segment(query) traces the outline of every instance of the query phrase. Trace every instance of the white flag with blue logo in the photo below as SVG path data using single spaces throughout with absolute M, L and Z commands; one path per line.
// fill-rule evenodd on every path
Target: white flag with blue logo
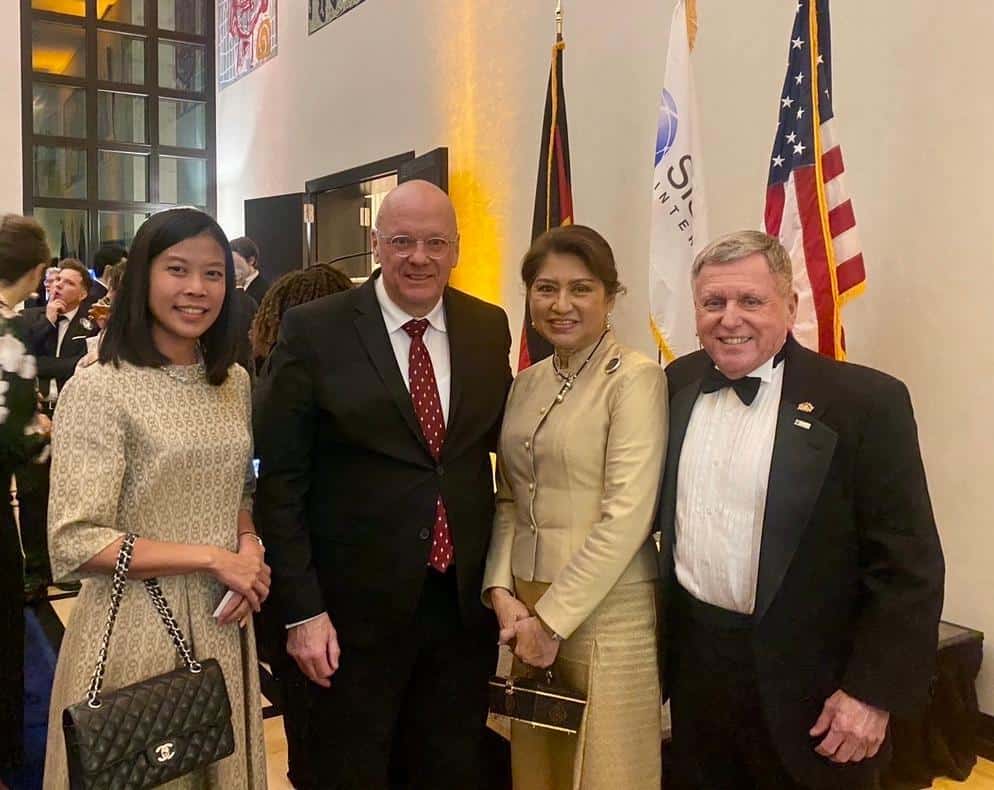
M 668 361 L 699 348 L 696 335 L 690 273 L 694 256 L 708 241 L 703 170 L 691 57 L 692 39 L 696 31 L 695 1 L 691 0 L 689 14 L 686 0 L 677 0 L 672 19 L 656 140 L 653 186 L 649 270 L 650 326 L 663 359 Z

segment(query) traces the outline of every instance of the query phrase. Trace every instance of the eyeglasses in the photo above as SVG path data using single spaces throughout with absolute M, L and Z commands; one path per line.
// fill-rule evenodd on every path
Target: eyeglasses
M 396 235 L 388 238 L 383 236 L 377 229 L 377 236 L 380 241 L 392 247 L 397 257 L 408 258 L 416 251 L 419 244 L 423 245 L 426 257 L 437 260 L 445 256 L 458 239 L 452 239 L 442 236 L 436 236 L 424 239 L 420 239 L 405 235 Z

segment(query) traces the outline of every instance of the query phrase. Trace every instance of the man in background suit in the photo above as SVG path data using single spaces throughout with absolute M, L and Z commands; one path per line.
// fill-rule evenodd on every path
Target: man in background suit
M 40 308 L 42 312 L 50 297 L 51 289 L 54 285 L 59 270 L 58 259 L 52 259 L 54 264 L 46 269 L 44 277 L 37 289 L 36 293 L 25 300 L 24 305 L 25 311 Z
M 901 381 L 866 367 L 836 362 L 802 348 L 790 334 L 797 308 L 789 256 L 777 239 L 757 231 L 744 231 L 716 240 L 698 255 L 692 274 L 697 330 L 703 349 L 674 361 L 667 369 L 670 392 L 670 442 L 660 507 L 661 567 L 667 610 L 665 683 L 672 703 L 674 788 L 872 788 L 890 751 L 886 735 L 889 715 L 910 712 L 927 703 L 943 596 L 944 563 L 929 498 L 909 393 Z
M 87 309 L 100 299 L 107 295 L 108 289 L 103 279 L 107 267 L 115 265 L 126 259 L 127 251 L 124 247 L 118 244 L 111 243 L 102 245 L 94 254 L 93 259 L 92 272 L 95 278 L 92 282 L 85 301 L 85 305 Z
M 487 681 L 496 662 L 494 617 L 480 603 L 482 575 L 495 508 L 491 462 L 511 377 L 509 363 L 510 335 L 505 312 L 446 285 L 458 258 L 459 237 L 454 209 L 445 193 L 425 181 L 402 183 L 385 198 L 376 221 L 372 251 L 381 268 L 362 287 L 305 304 L 286 312 L 267 376 L 257 384 L 255 438 L 261 465 L 255 515 L 274 575 L 273 588 L 288 628 L 287 651 L 311 682 L 310 735 L 315 775 L 311 782 L 290 777 L 298 787 L 385 789 L 391 760 L 413 787 L 467 790 L 481 782 L 480 752 L 487 714 Z
M 36 358 L 39 389 L 43 398 L 54 408 L 55 398 L 75 371 L 76 365 L 86 352 L 86 339 L 98 333 L 100 329 L 87 318 L 84 302 L 92 284 L 89 272 L 77 259 L 67 259 L 62 262 L 51 287 L 48 302 L 44 307 L 28 308 L 17 318 L 26 346 Z M 51 578 L 47 545 L 47 510 L 50 463 L 29 463 L 16 470 L 20 527 L 25 559 L 25 591 L 29 600 L 38 598 Z
M 50 382 L 54 380 L 59 392 L 73 374 L 77 363 L 86 354 L 86 339 L 99 333 L 99 328 L 87 317 L 84 303 L 92 286 L 92 279 L 89 272 L 82 263 L 74 259 L 67 259 L 62 262 L 42 318 L 33 314 L 24 317 L 22 323 L 26 344 L 37 360 L 40 389 L 43 397 L 49 397 Z
M 261 303 L 263 297 L 270 287 L 270 283 L 262 276 L 260 268 L 260 256 L 258 247 L 251 238 L 244 236 L 235 239 L 230 242 L 236 267 L 247 267 L 247 272 L 242 287 L 247 294 L 254 300 L 257 305 Z

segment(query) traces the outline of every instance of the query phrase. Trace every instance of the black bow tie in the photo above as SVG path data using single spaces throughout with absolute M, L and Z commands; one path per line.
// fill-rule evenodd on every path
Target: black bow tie
M 716 366 L 712 365 L 708 375 L 702 382 L 700 391 L 706 394 L 716 392 L 726 387 L 732 387 L 744 405 L 749 406 L 755 399 L 759 390 L 761 379 L 755 376 L 748 376 L 733 380 L 724 375 Z M 787 344 L 785 343 L 774 357 L 773 364 L 774 368 L 785 360 Z
M 701 392 L 706 394 L 716 392 L 726 387 L 731 387 L 744 405 L 749 406 L 755 399 L 758 393 L 761 381 L 760 377 L 748 376 L 733 380 L 728 378 L 716 367 L 712 366 L 708 376 L 702 381 Z

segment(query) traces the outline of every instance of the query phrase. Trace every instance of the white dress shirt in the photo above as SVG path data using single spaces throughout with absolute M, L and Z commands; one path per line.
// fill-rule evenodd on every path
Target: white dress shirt
M 76 308 L 63 314 L 60 318 L 64 318 L 67 320 L 57 320 L 56 324 L 58 333 L 55 357 L 59 356 L 64 339 L 68 331 L 69 326 L 80 309 L 78 304 Z
M 253 270 L 251 274 L 247 276 L 241 286 L 240 286 L 242 290 L 246 290 L 255 279 L 259 276 L 260 272 L 257 270 Z
M 689 421 L 678 467 L 674 558 L 676 575 L 681 586 L 697 599 L 728 610 L 750 615 L 754 608 L 767 491 L 785 364 L 775 366 L 772 358 L 748 375 L 762 379 L 754 403 L 746 407 L 731 387 L 698 396 Z
M 451 372 L 450 355 L 443 300 L 439 301 L 425 317 L 430 323 L 422 339 L 429 353 L 439 393 L 444 420 L 448 423 L 451 386 Z M 402 378 L 406 387 L 410 392 L 409 369 L 409 357 L 411 338 L 402 326 L 414 318 L 393 302 L 388 294 L 380 276 L 375 279 L 374 289 Z M 321 615 L 288 624 L 287 629 L 314 620 Z
M 429 353 L 439 393 L 443 415 L 448 424 L 451 383 L 451 372 L 450 355 L 443 300 L 440 300 L 424 318 L 428 319 L 429 325 L 423 337 L 423 341 Z M 402 326 L 414 318 L 393 302 L 387 292 L 381 276 L 376 278 L 374 286 L 385 324 L 404 383 L 410 392 L 409 371 L 409 358 L 411 338 Z

